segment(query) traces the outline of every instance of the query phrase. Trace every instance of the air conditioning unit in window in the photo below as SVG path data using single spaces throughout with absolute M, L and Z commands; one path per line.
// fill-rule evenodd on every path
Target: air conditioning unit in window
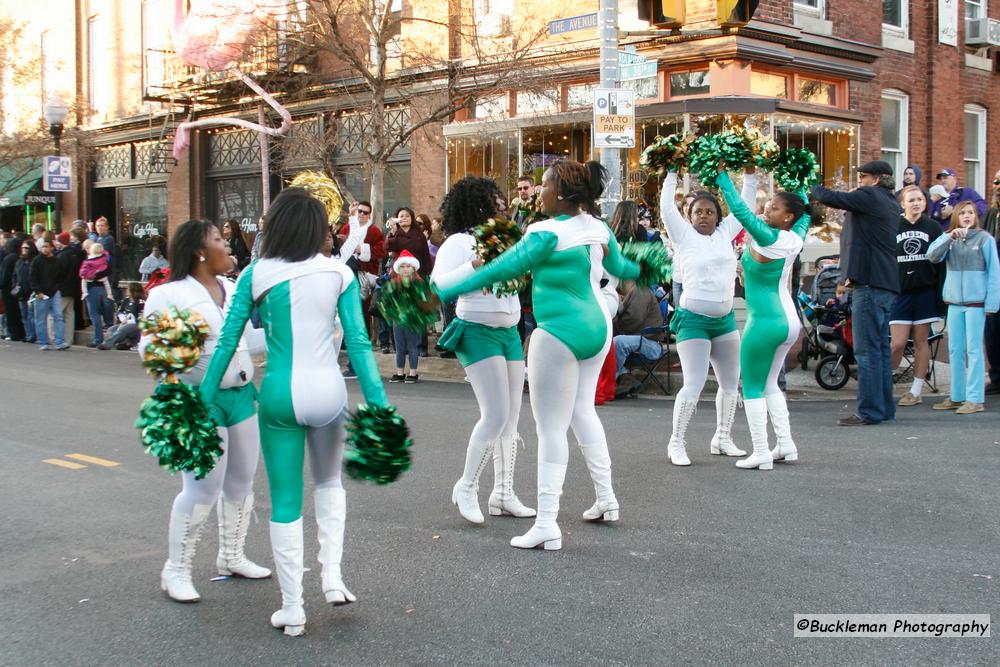
M 993 19 L 984 18 L 980 19 L 966 19 L 966 31 L 965 42 L 967 46 L 988 47 L 1000 47 L 1000 21 Z

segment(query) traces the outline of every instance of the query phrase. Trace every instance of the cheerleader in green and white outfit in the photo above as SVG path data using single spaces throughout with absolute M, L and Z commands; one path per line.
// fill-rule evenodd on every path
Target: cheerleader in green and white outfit
M 465 370 L 477 399 L 481 415 L 471 434 L 467 448 L 463 475 L 453 489 L 452 500 L 467 521 L 479 524 L 485 522 L 477 498 L 478 480 L 491 455 L 494 463 L 494 487 L 488 502 L 489 514 L 496 516 L 534 517 L 535 511 L 521 503 L 513 489 L 513 476 L 518 444 L 518 424 L 523 392 L 525 363 L 522 346 L 516 327 L 520 314 L 520 304 L 517 295 L 498 297 L 485 290 L 462 294 L 457 300 L 456 315 L 438 342 L 440 346 L 454 352 Z M 460 280 L 475 273 L 473 263 L 476 259 L 476 241 L 470 230 L 496 215 L 496 201 L 500 194 L 494 180 L 470 177 L 460 180 L 449 192 L 442 203 L 443 224 L 448 237 L 438 250 L 431 279 L 446 282 Z

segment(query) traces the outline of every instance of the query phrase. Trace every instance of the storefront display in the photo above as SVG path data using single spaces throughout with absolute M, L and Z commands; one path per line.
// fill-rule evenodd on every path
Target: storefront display
M 119 219 L 117 243 L 121 257 L 120 269 L 122 280 L 136 280 L 140 279 L 139 266 L 143 259 L 148 256 L 154 243 L 158 243 L 166 249 L 168 243 L 167 210 L 167 188 L 163 186 L 121 188 L 117 189 Z

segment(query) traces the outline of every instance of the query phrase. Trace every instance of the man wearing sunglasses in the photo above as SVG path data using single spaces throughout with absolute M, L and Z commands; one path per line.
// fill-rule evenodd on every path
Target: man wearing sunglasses
M 527 175 L 520 175 L 517 181 L 517 195 L 512 199 L 508 208 L 516 224 L 523 229 L 527 218 L 530 214 L 531 197 L 535 190 L 534 177 Z
M 1000 393 L 1000 314 L 995 313 L 987 315 L 985 329 L 985 343 L 987 359 L 989 364 L 989 377 L 990 381 L 985 390 L 986 394 L 996 395 Z M 998 170 L 992 180 L 990 206 L 984 222 L 984 229 L 996 239 L 1000 251 L 1000 170 Z
M 975 206 L 978 218 L 981 222 L 986 215 L 987 203 L 977 191 L 970 187 L 959 187 L 957 173 L 948 167 L 939 171 L 937 175 L 937 182 L 942 185 L 949 194 L 948 197 L 932 204 L 930 208 L 930 216 L 941 224 L 943 228 L 947 228 L 951 222 L 951 214 L 958 203 L 964 201 L 971 201 Z

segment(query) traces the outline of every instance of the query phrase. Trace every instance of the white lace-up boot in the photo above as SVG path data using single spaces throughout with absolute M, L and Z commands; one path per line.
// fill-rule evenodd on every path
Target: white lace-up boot
M 341 563 L 343 551 L 346 516 L 346 493 L 344 488 L 328 487 L 316 489 L 314 493 L 315 512 L 318 529 L 318 538 L 320 546 L 318 560 L 322 567 L 322 588 L 327 602 L 336 605 L 341 605 L 355 602 L 356 598 L 344 584 L 341 571 Z
M 680 466 L 690 466 L 691 463 L 686 453 L 686 433 L 689 424 L 696 411 L 697 405 L 697 399 L 684 398 L 679 394 L 675 399 L 673 410 L 673 427 L 668 446 L 668 458 L 673 465 Z
M 533 517 L 537 514 L 534 509 L 526 506 L 518 499 L 513 488 L 513 480 L 518 444 L 524 444 L 518 433 L 510 436 L 502 436 L 498 446 L 494 447 L 493 455 L 495 480 L 493 490 L 488 501 L 488 513 L 493 516 L 507 515 L 522 518 Z
M 195 505 L 190 516 L 174 512 L 171 513 L 168 533 L 168 558 L 161 572 L 161 589 L 172 599 L 179 602 L 199 602 L 200 596 L 192 583 L 192 561 L 207 518 L 211 510 L 211 505 Z
M 254 497 L 251 493 L 240 502 L 231 502 L 220 497 L 217 506 L 219 525 L 219 550 L 216 565 L 219 575 L 235 576 L 253 579 L 261 579 L 270 577 L 272 573 L 268 568 L 257 565 L 248 559 L 244 553 L 245 543 L 254 503 Z
M 459 509 L 461 515 L 467 520 L 476 524 L 482 524 L 485 520 L 478 503 L 478 480 L 490 457 L 496 443 L 492 441 L 482 441 L 470 440 L 465 462 L 465 468 L 462 477 L 453 488 L 452 501 Z
M 511 546 L 519 548 L 530 549 L 541 546 L 546 550 L 561 550 L 561 532 L 557 523 L 559 508 L 559 501 L 566 472 L 566 465 L 548 463 L 538 460 L 538 506 L 536 520 L 531 529 L 524 535 L 512 538 L 510 542 Z
M 771 470 L 773 466 L 773 460 L 768 445 L 767 422 L 767 406 L 765 398 L 743 400 L 753 445 L 753 451 L 747 458 L 736 462 L 736 467 L 747 469 Z
M 716 394 L 716 418 L 717 424 L 716 431 L 711 441 L 710 448 L 710 453 L 714 455 L 724 455 L 732 457 L 746 456 L 746 452 L 736 446 L 732 439 L 731 434 L 739 402 L 739 395 L 735 393 L 728 393 L 719 388 Z

